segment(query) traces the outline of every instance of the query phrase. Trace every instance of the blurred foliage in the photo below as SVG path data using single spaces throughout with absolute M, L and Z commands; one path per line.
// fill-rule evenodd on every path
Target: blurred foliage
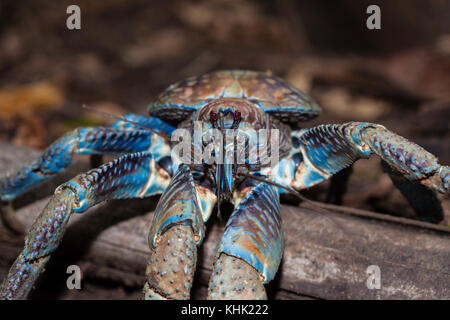
M 63 93 L 55 86 L 47 82 L 39 82 L 31 84 L 0 89 L 0 118 L 9 118 L 14 116 L 28 113 L 32 113 L 37 111 L 44 112 L 48 109 L 54 109 L 59 108 L 63 100 Z
M 75 119 L 72 119 L 62 120 L 62 124 L 64 127 L 64 129 L 68 131 L 81 127 L 100 126 L 102 121 L 98 121 L 98 120 L 91 117 L 85 116 L 84 117 L 80 117 Z

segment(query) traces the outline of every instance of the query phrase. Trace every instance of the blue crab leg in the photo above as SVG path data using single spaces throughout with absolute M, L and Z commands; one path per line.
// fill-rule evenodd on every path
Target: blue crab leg
M 153 132 L 164 137 L 169 137 L 173 132 L 176 128 L 164 121 L 154 117 L 141 115 L 137 114 L 125 114 L 123 117 L 124 120 L 119 120 L 113 123 L 109 128 L 113 129 L 126 130 L 141 130 L 147 128 Z M 95 168 L 99 166 L 103 163 L 103 159 L 102 154 L 91 154 L 91 167 Z
M 109 127 L 114 129 L 129 130 L 142 130 L 142 125 L 152 130 L 161 134 L 170 136 L 176 128 L 168 123 L 160 119 L 154 117 L 141 115 L 137 114 L 125 114 L 123 118 L 127 121 L 118 120 Z
M 204 237 L 205 228 L 204 224 L 210 216 L 217 198 L 211 187 L 196 183 L 190 170 L 186 165 L 180 165 L 170 184 L 161 197 L 156 209 L 149 235 L 149 244 L 151 252 L 146 271 L 146 280 L 143 291 L 143 299 L 189 299 L 197 258 L 197 248 L 201 243 Z
M 363 158 L 368 158 L 372 153 L 377 155 L 408 180 L 422 184 L 433 190 L 446 194 L 450 193 L 450 168 L 439 164 L 436 157 L 421 147 L 388 130 L 384 126 L 371 123 L 351 122 L 339 125 L 322 125 L 309 129 L 293 132 L 293 150 L 289 156 L 281 161 L 274 169 L 272 175 L 275 181 L 289 185 L 299 190 L 310 187 L 329 178 L 336 173 L 352 164 L 356 160 Z
M 141 198 L 160 193 L 166 188 L 170 181 L 170 176 L 154 159 L 150 152 L 140 152 L 132 154 L 127 154 L 98 168 L 79 175 L 56 189 L 55 193 L 34 224 L 26 237 L 24 250 L 16 260 L 11 268 L 7 277 L 1 286 L 0 299 L 25 299 L 39 275 L 42 271 L 50 255 L 58 246 L 64 234 L 70 217 L 74 212 L 81 213 L 85 211 L 90 207 L 102 201 L 110 199 Z
M 268 299 L 263 285 L 273 279 L 279 266 L 283 252 L 283 237 L 281 225 L 279 194 L 275 187 L 265 183 L 261 183 L 250 188 L 229 219 L 217 253 L 217 259 L 214 266 L 208 289 L 208 298 L 213 300 L 220 299 Z
M 30 189 L 39 183 L 52 177 L 56 174 L 65 170 L 71 164 L 73 154 L 120 154 L 141 151 L 145 151 L 151 148 L 155 157 L 160 157 L 168 154 L 170 148 L 164 139 L 158 135 L 144 129 L 124 130 L 109 128 L 95 127 L 93 128 L 79 128 L 67 134 L 48 147 L 41 157 L 12 176 L 4 178 L 0 181 L 0 199 L 4 201 L 10 200 Z

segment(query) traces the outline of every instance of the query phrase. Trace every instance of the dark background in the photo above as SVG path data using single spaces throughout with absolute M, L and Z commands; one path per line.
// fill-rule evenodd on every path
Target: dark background
M 450 2 L 445 0 L 327 1 L 268 1 L 230 1 L 222 0 L 188 1 L 163 1 L 123 0 L 101 1 L 3 0 L 0 4 L 0 139 L 17 145 L 43 149 L 62 134 L 79 126 L 108 125 L 111 120 L 80 108 L 83 103 L 100 110 L 119 115 L 130 111 L 145 114 L 146 105 L 170 84 L 190 76 L 221 69 L 241 69 L 270 70 L 314 97 L 323 107 L 324 115 L 303 125 L 307 126 L 355 120 L 377 122 L 418 143 L 439 157 L 441 163 L 450 164 Z M 389 178 L 383 174 L 377 158 L 356 163 L 344 205 L 413 218 L 417 218 L 401 194 L 394 189 Z M 381 9 L 381 30 L 367 30 L 366 25 L 366 7 L 376 3 Z M 81 30 L 67 30 L 66 25 L 66 9 L 72 3 L 81 7 Z M 326 182 L 308 193 L 311 198 L 324 200 L 327 186 Z M 450 204 L 448 199 L 443 199 L 445 215 L 440 224 L 449 225 Z

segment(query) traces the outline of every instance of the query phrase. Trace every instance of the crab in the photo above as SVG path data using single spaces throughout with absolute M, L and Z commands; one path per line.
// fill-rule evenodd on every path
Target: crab
M 284 245 L 280 211 L 280 194 L 301 191 L 329 179 L 358 160 L 376 154 L 389 166 L 391 175 L 407 183 L 449 195 L 450 186 L 450 168 L 438 163 L 438 159 L 421 147 L 377 124 L 364 122 L 322 125 L 311 128 L 299 128 L 299 123 L 319 115 L 321 109 L 312 98 L 281 79 L 270 74 L 252 71 L 233 70 L 215 72 L 191 78 L 168 87 L 148 108 L 150 117 L 129 113 L 108 127 L 84 127 L 68 133 L 47 148 L 41 157 L 15 174 L 0 180 L 0 196 L 3 201 L 10 201 L 31 188 L 65 170 L 75 154 L 100 155 L 119 155 L 115 160 L 86 172 L 59 186 L 26 236 L 23 252 L 17 257 L 1 287 L 1 299 L 25 299 L 63 237 L 70 217 L 75 213 L 83 213 L 99 202 L 112 199 L 144 198 L 161 193 L 149 233 L 150 254 L 142 296 L 146 299 L 189 299 L 197 260 L 197 250 L 205 236 L 205 224 L 214 212 L 225 202 L 231 203 L 234 209 L 226 222 L 225 230 L 217 251 L 208 289 L 208 299 L 267 299 L 265 285 L 275 277 L 283 255 Z M 212 161 L 195 158 L 212 139 L 211 130 L 223 138 L 238 132 L 244 137 L 244 160 L 239 162 L 232 157 L 238 148 L 234 139 L 212 146 Z M 177 140 L 185 140 L 190 134 L 196 136 L 181 155 L 173 155 Z M 266 131 L 266 142 L 274 137 L 275 145 L 261 144 L 251 131 Z M 277 161 L 262 161 L 267 159 L 275 154 Z M 256 161 L 248 161 L 252 155 Z

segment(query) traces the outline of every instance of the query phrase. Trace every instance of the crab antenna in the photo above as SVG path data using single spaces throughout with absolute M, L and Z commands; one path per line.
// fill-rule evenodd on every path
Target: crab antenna
M 269 184 L 276 186 L 285 190 L 296 196 L 303 201 L 309 203 L 320 211 L 323 212 L 328 213 L 328 211 L 315 201 L 309 199 L 304 196 L 299 192 L 291 187 L 274 182 L 274 181 L 250 174 L 246 173 L 239 173 L 239 175 L 243 176 Z
M 221 163 L 216 163 L 216 179 L 217 199 L 217 209 L 218 215 L 220 218 L 220 203 L 221 195 L 222 189 L 221 191 L 222 184 L 224 160 L 223 153 L 223 140 L 222 143 L 222 150 L 219 151 L 219 155 Z M 222 135 L 222 141 L 223 139 L 223 134 L 222 130 L 223 126 L 223 118 L 219 116 L 219 130 L 221 131 Z M 216 155 L 216 159 L 217 161 L 217 157 Z
M 271 157 L 272 149 L 271 151 L 271 146 L 269 142 L 269 136 L 271 136 L 270 124 L 270 120 L 269 113 L 266 113 L 266 139 L 265 143 L 266 145 L 265 147 L 267 151 L 267 156 L 269 156 L 269 147 L 270 149 L 270 155 Z
M 108 117 L 113 119 L 118 120 L 132 124 L 159 135 L 160 136 L 167 140 L 168 140 L 168 137 L 163 133 L 149 128 L 141 124 L 131 120 L 126 119 L 125 117 L 116 115 L 98 110 L 89 106 L 83 103 L 82 108 L 83 108 L 95 113 Z

